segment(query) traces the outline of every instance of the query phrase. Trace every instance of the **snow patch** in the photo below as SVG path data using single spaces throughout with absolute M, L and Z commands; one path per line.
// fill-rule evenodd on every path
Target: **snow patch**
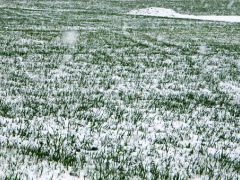
M 73 55 L 69 54 L 64 54 L 63 57 L 63 62 L 68 62 L 73 60 Z
M 132 10 L 126 14 L 133 15 L 151 16 L 162 17 L 172 18 L 183 19 L 201 20 L 210 21 L 215 21 L 232 22 L 240 23 L 240 16 L 217 16 L 213 15 L 205 16 L 197 16 L 193 15 L 183 14 L 178 13 L 171 9 L 162 8 L 156 7 L 153 7 L 149 8 L 145 8 L 136 10 Z
M 78 40 L 79 35 L 78 31 L 70 30 L 72 31 L 67 31 L 63 33 L 62 39 L 63 43 L 71 47 L 75 46 Z
M 188 125 L 184 122 L 180 121 L 173 121 L 172 124 L 173 128 L 176 129 L 186 128 L 187 126 Z
M 240 147 L 238 147 L 232 150 L 231 151 L 229 155 L 232 160 L 235 160 L 239 158 L 240 156 Z
M 28 45 L 37 44 L 41 44 L 41 45 L 45 43 L 43 40 L 31 39 L 19 39 L 16 43 L 20 45 Z
M 215 155 L 217 153 L 217 149 L 215 148 L 208 148 L 207 150 L 208 154 L 213 155 Z
M 209 54 L 207 53 L 211 50 L 210 49 L 207 45 L 202 44 L 201 46 L 200 44 L 198 51 L 200 54 L 204 55 Z

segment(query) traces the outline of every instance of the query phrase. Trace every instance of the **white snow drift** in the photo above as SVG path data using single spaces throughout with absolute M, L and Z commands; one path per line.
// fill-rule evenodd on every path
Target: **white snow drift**
M 149 16 L 164 17 L 171 18 L 186 19 L 201 20 L 212 21 L 216 21 L 231 22 L 240 23 L 240 16 L 217 16 L 213 15 L 205 16 L 198 16 L 194 15 L 182 14 L 178 13 L 171 9 L 161 8 L 156 7 L 153 7 L 149 8 L 140 9 L 136 10 L 132 10 L 126 14 L 135 15 Z

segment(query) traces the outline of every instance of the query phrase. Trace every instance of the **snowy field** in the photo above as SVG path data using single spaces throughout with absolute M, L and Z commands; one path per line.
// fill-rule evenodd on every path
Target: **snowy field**
M 134 14 L 129 12 L 152 7 L 171 9 L 177 14 L 195 16 L 240 16 L 240 2 L 236 0 L 168 0 L 80 0 L 67 0 L 63 1 L 45 0 L 30 1 L 26 0 L 0 0 L 0 179 L 146 179 L 240 179 L 240 23 L 209 21 L 188 18 L 180 19 L 165 17 L 153 17 Z
M 134 10 L 132 10 L 126 14 L 132 15 L 149 16 L 151 16 L 167 18 L 186 19 L 193 20 L 212 21 L 229 22 L 236 23 L 240 23 L 240 16 L 220 16 L 212 15 L 198 16 L 186 14 L 180 14 L 175 11 L 171 9 L 162 8 L 156 7 L 149 7 L 151 8 L 146 8 Z

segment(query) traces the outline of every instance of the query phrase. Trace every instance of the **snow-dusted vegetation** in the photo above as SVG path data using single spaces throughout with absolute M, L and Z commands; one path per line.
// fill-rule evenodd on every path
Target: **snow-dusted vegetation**
M 240 16 L 240 1 L 215 0 L 209 1 L 186 0 L 174 1 L 157 0 L 79 1 L 74 0 L 58 1 L 43 0 L 29 1 L 11 1 L 1 1 L 0 8 L 0 153 L 0 178 L 19 179 L 162 179 L 185 179 L 189 178 L 204 179 L 212 178 L 235 179 L 240 177 L 240 23 L 234 23 L 188 20 L 127 15 L 132 10 L 153 7 L 162 7 L 175 10 L 182 14 Z

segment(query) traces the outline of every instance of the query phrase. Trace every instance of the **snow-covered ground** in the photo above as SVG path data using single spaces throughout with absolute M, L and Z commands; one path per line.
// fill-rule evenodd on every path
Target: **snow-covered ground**
M 151 16 L 170 18 L 185 19 L 195 20 L 214 21 L 230 22 L 235 23 L 240 23 L 240 16 L 219 16 L 213 15 L 203 16 L 197 15 L 199 16 L 194 15 L 182 14 L 178 13 L 171 9 L 162 8 L 156 7 L 149 7 L 151 8 L 146 8 L 134 10 L 132 10 L 126 14 L 132 15 Z
M 191 7 L 187 1 L 164 1 L 132 0 L 106 1 L 102 0 L 76 1 L 23 1 L 13 0 L 1 2 L 0 13 L 0 58 L 0 179 L 98 179 L 219 179 L 239 179 L 240 149 L 240 62 L 240 36 L 238 23 L 220 23 L 205 21 L 187 21 L 171 18 L 144 18 L 140 16 L 131 16 L 123 14 L 134 7 L 157 6 L 166 3 L 169 7 L 176 6 L 191 10 L 191 15 L 196 13 L 215 14 L 224 10 L 224 14 L 238 14 L 238 3 L 234 1 L 227 2 L 223 0 L 213 1 L 198 1 Z M 186 17 L 195 19 L 200 16 L 178 14 L 170 9 L 155 9 L 156 13 L 161 13 L 163 17 Z M 209 10 L 204 9 L 204 3 L 208 3 Z M 215 6 L 219 1 L 221 6 Z

